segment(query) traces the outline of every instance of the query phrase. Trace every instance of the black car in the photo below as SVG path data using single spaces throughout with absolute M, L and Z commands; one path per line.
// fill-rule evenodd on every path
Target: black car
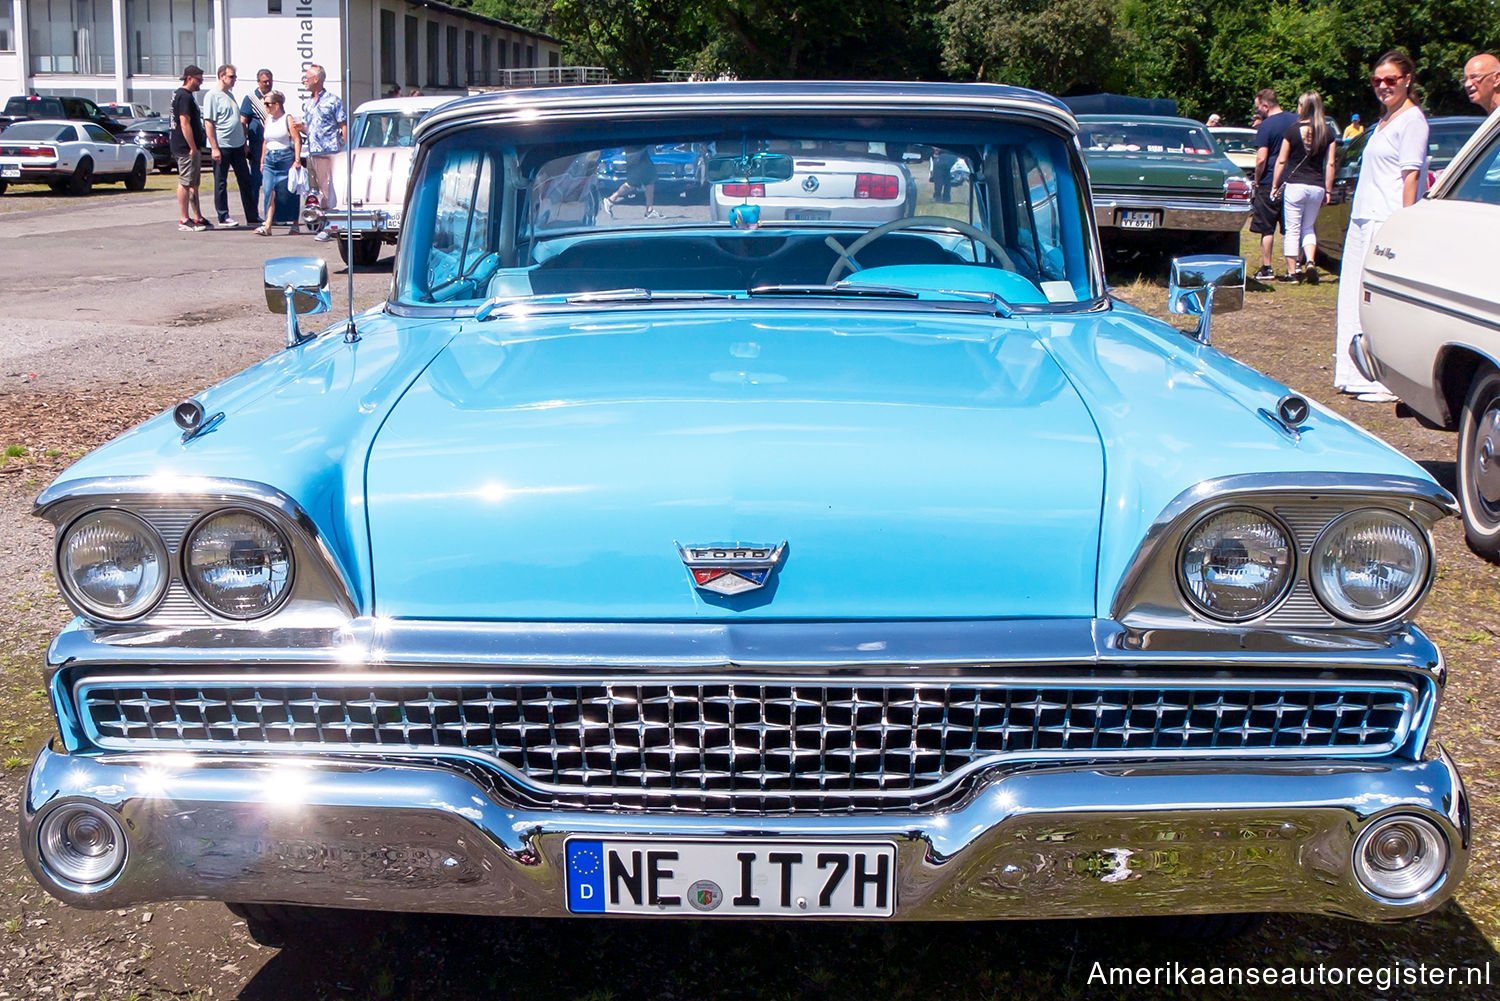
M 136 120 L 121 135 L 121 142 L 132 142 L 146 150 L 151 156 L 156 170 L 163 173 L 170 173 L 176 169 L 176 160 L 170 149 L 171 118 L 164 116 Z M 206 168 L 211 164 L 211 153 L 206 146 L 200 149 L 200 159 Z
M 86 98 L 63 96 L 45 96 L 32 94 L 11 97 L 7 101 L 0 119 L 0 126 L 26 120 L 69 120 L 90 122 L 117 136 L 123 132 L 125 124 L 112 118 L 91 100 Z
M 1319 211 L 1315 225 L 1319 258 L 1327 265 L 1331 262 L 1341 262 L 1344 239 L 1348 228 L 1350 211 L 1364 150 L 1374 130 L 1370 129 L 1338 148 L 1335 179 L 1328 204 Z M 1435 181 L 1437 176 L 1453 159 L 1459 150 L 1485 120 L 1482 116 L 1451 116 L 1429 118 L 1429 185 Z

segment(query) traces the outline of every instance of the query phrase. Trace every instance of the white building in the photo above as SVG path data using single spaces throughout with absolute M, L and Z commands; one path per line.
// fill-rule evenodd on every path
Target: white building
M 137 102 L 165 113 L 185 65 L 196 64 L 207 70 L 206 88 L 212 86 L 217 65 L 235 63 L 241 79 L 235 93 L 247 93 L 259 68 L 271 68 L 277 86 L 294 102 L 304 65 L 317 62 L 327 70 L 329 91 L 341 94 L 343 71 L 342 11 L 345 0 L 0 0 L 0 103 L 9 96 L 28 93 L 83 96 L 99 102 Z M 500 86 L 561 66 L 561 43 L 553 37 L 432 0 L 347 0 L 350 13 L 350 107 L 401 86 L 403 93 L 417 87 L 424 93 L 464 93 L 471 87 Z

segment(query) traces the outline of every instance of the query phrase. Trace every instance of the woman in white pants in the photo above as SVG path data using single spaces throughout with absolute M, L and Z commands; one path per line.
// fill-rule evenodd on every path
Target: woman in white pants
M 1273 175 L 1273 189 L 1283 189 L 1283 251 L 1286 262 L 1284 281 L 1304 280 L 1316 283 L 1318 276 L 1315 261 L 1316 245 L 1315 222 L 1319 209 L 1328 202 L 1335 171 L 1336 137 L 1326 120 L 1320 95 L 1313 91 L 1302 93 L 1297 105 L 1298 123 L 1286 131 Z M 1297 267 L 1299 250 L 1307 264 L 1300 272 Z
M 1361 268 L 1371 241 L 1381 224 L 1398 209 L 1415 203 L 1425 191 L 1428 168 L 1428 128 L 1426 118 L 1412 96 L 1415 68 L 1409 56 L 1397 49 L 1379 58 L 1370 81 L 1384 111 L 1364 149 L 1358 181 L 1351 207 L 1351 217 L 1343 248 L 1338 300 L 1334 387 L 1365 402 L 1393 402 L 1397 399 L 1383 384 L 1366 379 L 1354 365 L 1348 347 L 1360 331 Z

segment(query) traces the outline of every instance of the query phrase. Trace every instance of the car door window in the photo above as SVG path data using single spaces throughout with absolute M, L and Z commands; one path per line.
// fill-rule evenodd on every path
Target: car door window
M 90 124 L 82 127 L 88 141 L 111 145 L 115 145 L 115 139 L 110 133 L 97 125 Z
M 1484 150 L 1472 163 L 1463 177 L 1449 192 L 1446 197 L 1451 200 L 1479 202 L 1500 206 L 1500 132 L 1490 139 L 1489 148 Z

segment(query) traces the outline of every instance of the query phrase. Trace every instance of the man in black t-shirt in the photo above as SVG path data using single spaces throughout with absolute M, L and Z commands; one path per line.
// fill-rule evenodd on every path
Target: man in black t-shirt
M 177 162 L 179 177 L 177 196 L 179 207 L 179 231 L 203 231 L 211 228 L 202 217 L 199 201 L 201 174 L 200 152 L 206 141 L 202 112 L 194 96 L 201 87 L 205 70 L 195 65 L 188 65 L 183 74 L 183 85 L 174 92 L 171 109 L 170 149 Z
M 1256 158 L 1250 230 L 1261 237 L 1261 267 L 1253 276 L 1257 281 L 1274 280 L 1275 274 L 1271 264 L 1274 235 L 1281 222 L 1281 205 L 1279 199 L 1271 198 L 1273 173 L 1286 130 L 1296 124 L 1298 116 L 1281 108 L 1274 90 L 1267 88 L 1257 92 L 1254 109 L 1264 117 L 1257 129 L 1255 137 Z

